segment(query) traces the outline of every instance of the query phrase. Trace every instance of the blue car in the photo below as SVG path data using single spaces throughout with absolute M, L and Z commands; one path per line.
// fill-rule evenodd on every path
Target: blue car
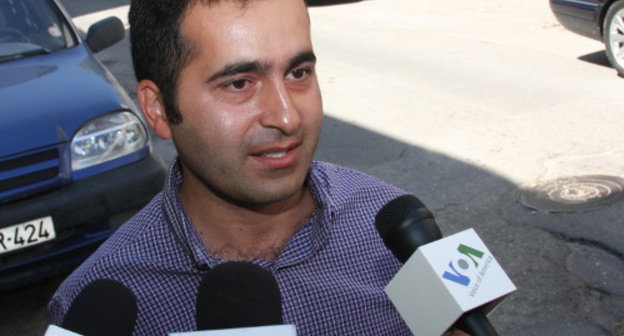
M 112 17 L 93 24 L 82 40 L 63 9 L 56 0 L 1 0 L 0 5 L 0 291 L 18 286 L 71 269 L 82 261 L 128 217 L 145 204 L 162 188 L 164 170 L 152 151 L 150 136 L 132 101 L 113 77 L 93 55 L 123 38 L 125 31 L 120 19 Z
M 620 75 L 624 77 L 624 0 L 550 0 L 551 9 L 558 20 L 566 29 L 581 35 L 605 42 L 607 56 L 611 63 Z

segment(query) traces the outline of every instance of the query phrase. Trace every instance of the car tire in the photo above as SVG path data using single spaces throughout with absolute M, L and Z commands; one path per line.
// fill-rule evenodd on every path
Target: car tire
M 606 53 L 612 65 L 618 72 L 620 76 L 624 77 L 624 0 L 618 0 L 611 5 L 605 17 L 603 28 L 603 37 L 606 49 Z

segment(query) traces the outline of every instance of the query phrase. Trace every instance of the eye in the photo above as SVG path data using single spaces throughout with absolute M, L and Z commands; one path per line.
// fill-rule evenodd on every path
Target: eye
M 241 90 L 247 87 L 249 82 L 248 80 L 244 79 L 237 79 L 226 84 L 225 87 L 237 90 Z
M 300 80 L 312 73 L 311 69 L 307 68 L 298 68 L 293 70 L 289 74 L 293 79 Z

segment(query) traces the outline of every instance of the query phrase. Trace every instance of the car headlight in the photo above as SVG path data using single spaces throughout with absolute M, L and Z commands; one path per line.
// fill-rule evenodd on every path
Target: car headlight
M 120 112 L 100 117 L 89 122 L 78 131 L 71 142 L 72 166 L 73 171 L 82 169 L 121 157 L 144 148 L 147 142 L 147 136 L 143 127 L 139 119 L 133 114 L 129 112 Z

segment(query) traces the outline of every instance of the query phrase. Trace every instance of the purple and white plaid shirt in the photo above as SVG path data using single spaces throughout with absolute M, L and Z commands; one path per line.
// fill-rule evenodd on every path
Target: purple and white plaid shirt
M 374 227 L 374 217 L 381 207 L 404 191 L 361 173 L 328 163 L 313 162 L 306 180 L 319 207 L 311 220 L 293 236 L 275 262 L 250 260 L 273 273 L 281 290 L 284 322 L 296 326 L 298 335 L 358 335 L 412 335 L 387 297 L 383 289 L 401 265 L 384 246 Z M 195 330 L 195 301 L 200 280 L 210 268 L 226 260 L 211 257 L 182 206 L 177 192 L 183 178 L 177 162 L 171 169 L 163 190 L 148 205 L 122 226 L 86 261 L 67 278 L 52 298 L 48 308 L 51 324 L 60 324 L 73 299 L 85 285 L 97 279 L 106 278 L 121 282 L 135 294 L 139 311 L 133 335 L 166 335 L 171 332 L 190 331 Z

